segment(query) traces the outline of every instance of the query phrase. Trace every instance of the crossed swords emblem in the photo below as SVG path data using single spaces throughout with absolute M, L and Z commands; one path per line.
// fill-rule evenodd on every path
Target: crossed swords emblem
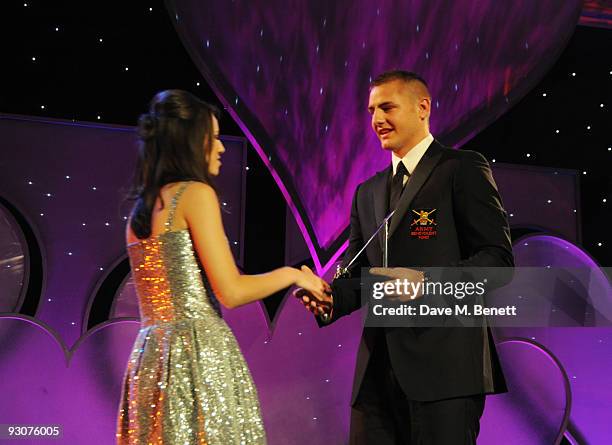
M 427 225 L 428 223 L 433 225 L 437 225 L 434 221 L 434 220 L 429 218 L 430 215 L 436 211 L 436 209 L 434 209 L 428 212 L 423 210 L 419 210 L 419 211 L 413 209 L 412 211 L 418 216 L 411 224 L 411 226 L 416 224 L 421 225 Z

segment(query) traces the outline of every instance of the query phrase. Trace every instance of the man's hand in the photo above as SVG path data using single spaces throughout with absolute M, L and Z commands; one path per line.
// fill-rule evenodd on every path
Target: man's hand
M 423 291 L 425 279 L 423 272 L 414 269 L 398 267 L 390 268 L 375 267 L 369 269 L 370 274 L 390 278 L 390 280 L 385 282 L 394 284 L 400 279 L 401 285 L 397 287 L 399 291 L 391 294 L 385 294 L 385 297 L 393 301 L 407 302 L 423 296 Z
M 333 298 L 331 292 L 327 291 L 320 297 L 314 295 L 310 292 L 302 288 L 299 288 L 294 291 L 294 296 L 300 300 L 307 310 L 318 316 L 322 316 L 325 312 L 331 316 L 333 309 Z

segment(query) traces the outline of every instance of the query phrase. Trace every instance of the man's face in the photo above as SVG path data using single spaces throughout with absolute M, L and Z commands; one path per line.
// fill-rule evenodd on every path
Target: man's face
M 372 88 L 369 97 L 368 110 L 372 116 L 371 124 L 379 139 L 383 149 L 392 151 L 403 156 L 407 150 L 418 143 L 429 132 L 427 120 L 429 113 L 429 99 L 424 100 L 418 93 L 418 89 L 401 80 L 394 80 Z

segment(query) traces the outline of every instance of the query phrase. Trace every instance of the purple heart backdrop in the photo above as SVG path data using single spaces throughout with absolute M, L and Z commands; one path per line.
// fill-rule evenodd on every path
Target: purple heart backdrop
M 520 1 L 516 2 L 482 1 L 342 1 L 318 2 L 277 0 L 260 2 L 237 0 L 229 2 L 204 2 L 197 0 L 168 0 L 167 4 L 180 34 L 193 59 L 275 176 L 306 238 L 306 242 L 318 268 L 336 258 L 338 237 L 345 228 L 352 195 L 358 184 L 386 165 L 388 159 L 370 129 L 366 107 L 369 81 L 379 73 L 395 67 L 417 71 L 428 81 L 433 99 L 431 124 L 433 134 L 448 144 L 460 144 L 492 122 L 529 91 L 550 67 L 565 46 L 579 18 L 582 1 Z

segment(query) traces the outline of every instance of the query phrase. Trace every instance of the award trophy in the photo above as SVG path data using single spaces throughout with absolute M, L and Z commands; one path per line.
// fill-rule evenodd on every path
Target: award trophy
M 394 210 L 388 214 L 380 225 L 364 245 L 354 256 L 344 268 L 338 265 L 335 273 L 333 279 L 351 278 L 351 273 L 350 269 L 353 264 L 377 235 L 378 235 L 380 231 L 384 229 L 383 257 L 382 259 L 383 267 L 388 267 L 388 248 L 389 226 L 389 222 L 395 211 Z M 330 321 L 331 304 L 319 300 L 310 295 L 309 298 L 314 298 L 317 304 L 326 309 L 324 313 L 320 315 L 321 320 L 326 323 Z M 296 292 L 295 296 L 301 298 L 304 294 L 299 295 Z
M 383 257 L 382 259 L 383 267 L 388 267 L 388 250 L 389 222 L 392 216 L 396 212 L 394 210 L 388 214 L 377 229 L 365 244 L 349 262 L 344 268 L 337 264 L 337 269 L 334 275 L 334 280 L 340 278 L 350 278 L 351 276 L 350 268 L 355 261 L 367 247 L 378 234 L 382 230 L 384 229 Z

